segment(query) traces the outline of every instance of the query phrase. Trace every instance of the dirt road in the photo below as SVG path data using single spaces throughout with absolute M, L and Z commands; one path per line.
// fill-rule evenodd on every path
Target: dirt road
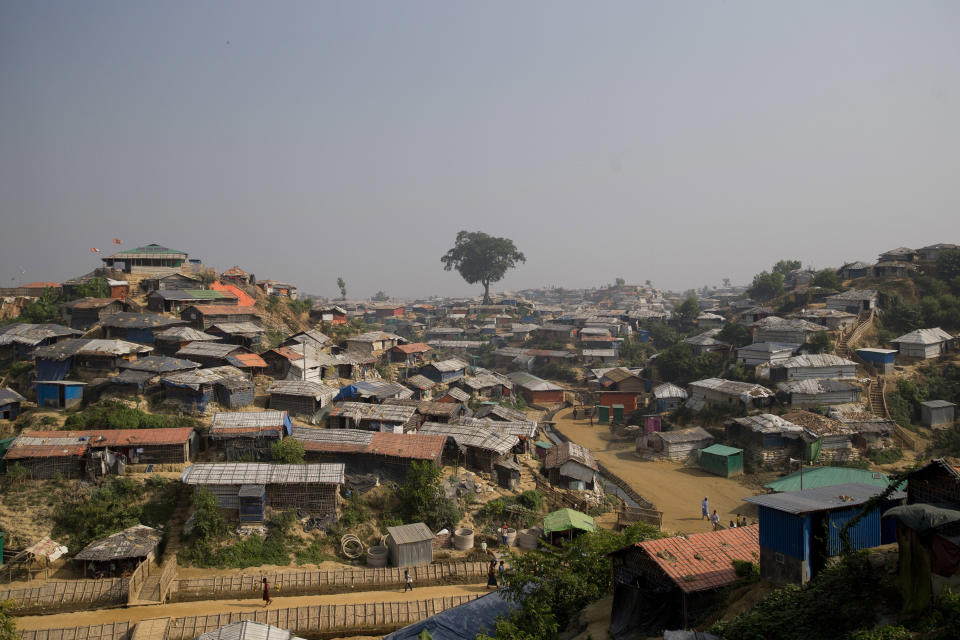
M 655 504 L 657 509 L 663 512 L 663 530 L 671 532 L 694 533 L 712 530 L 712 526 L 700 517 L 700 503 L 705 496 L 709 498 L 711 512 L 715 508 L 724 524 L 733 518 L 735 513 L 743 513 L 751 517 L 755 516 L 755 510 L 741 499 L 756 493 L 734 479 L 722 478 L 693 467 L 687 467 L 668 461 L 644 461 L 634 454 L 634 442 L 614 438 L 605 424 L 591 427 L 588 419 L 572 420 L 572 408 L 555 415 L 556 428 L 573 441 L 589 448 L 600 462 L 631 485 L 638 493 Z
M 73 627 L 127 621 L 133 622 L 158 617 L 183 617 L 260 610 L 264 609 L 262 600 L 256 599 L 200 601 L 124 608 L 117 608 L 49 615 L 21 617 L 16 620 L 18 629 L 24 630 Z M 390 591 L 360 592 L 309 596 L 274 597 L 269 609 L 278 609 L 329 604 L 343 604 L 385 602 L 396 602 L 473 594 L 480 595 L 487 592 L 485 586 L 479 585 L 450 585 L 416 588 L 411 592 L 404 593 L 400 588 Z

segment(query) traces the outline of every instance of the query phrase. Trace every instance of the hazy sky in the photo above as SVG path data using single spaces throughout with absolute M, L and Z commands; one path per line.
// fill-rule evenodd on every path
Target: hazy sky
M 151 241 L 184 250 L 221 270 L 237 264 L 261 277 L 292 281 L 312 294 L 335 295 L 337 275 L 344 275 L 351 296 L 369 296 L 379 289 L 398 296 L 477 294 L 455 274 L 443 272 L 439 259 L 461 228 L 512 237 L 528 259 L 494 290 L 550 285 L 577 287 L 608 284 L 618 277 L 673 288 L 719 284 L 723 276 L 742 283 L 783 256 L 822 268 L 853 259 L 873 260 L 882 249 L 960 240 L 960 2 L 803 1 L 519 2 L 195 2 L 1 1 L 0 12 L 0 284 L 26 270 L 24 281 L 67 279 L 101 264 L 89 247 L 111 251 L 110 238 L 120 237 L 127 249 Z

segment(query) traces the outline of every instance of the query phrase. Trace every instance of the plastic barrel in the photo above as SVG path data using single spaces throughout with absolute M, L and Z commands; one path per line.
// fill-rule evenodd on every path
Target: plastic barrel
M 473 529 L 466 528 L 456 529 L 454 536 L 454 547 L 458 550 L 469 550 L 473 548 L 474 544 L 474 533 Z
M 387 565 L 388 549 L 386 546 L 380 545 L 368 547 L 366 558 L 366 564 L 370 567 L 384 567 Z

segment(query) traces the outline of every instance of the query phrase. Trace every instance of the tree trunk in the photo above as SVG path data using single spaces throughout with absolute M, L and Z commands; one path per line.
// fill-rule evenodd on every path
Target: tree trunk
M 483 305 L 487 305 L 491 304 L 491 301 L 489 293 L 490 281 L 483 281 L 482 283 L 484 287 L 484 292 Z

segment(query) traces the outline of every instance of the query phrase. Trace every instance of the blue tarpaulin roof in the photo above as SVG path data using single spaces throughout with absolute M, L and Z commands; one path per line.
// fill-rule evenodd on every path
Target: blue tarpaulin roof
M 507 599 L 498 592 L 492 592 L 468 603 L 446 610 L 436 615 L 403 628 L 386 636 L 382 640 L 416 640 L 423 630 L 428 631 L 434 640 L 474 640 L 478 633 L 485 632 L 488 636 L 494 632 L 494 626 L 498 617 L 508 615 L 520 605 Z

